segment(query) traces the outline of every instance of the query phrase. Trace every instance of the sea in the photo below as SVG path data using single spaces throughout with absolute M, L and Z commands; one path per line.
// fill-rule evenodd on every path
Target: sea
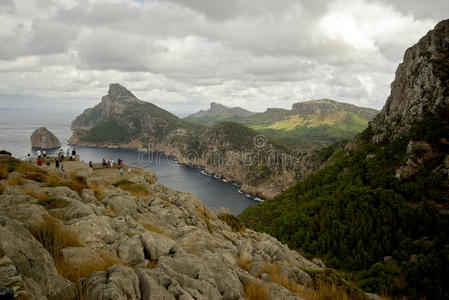
M 200 169 L 182 165 L 160 153 L 145 153 L 124 149 L 113 149 L 86 147 L 76 147 L 76 151 L 82 161 L 101 162 L 103 158 L 112 158 L 115 162 L 119 158 L 123 160 L 125 164 L 137 165 L 155 172 L 158 178 L 158 182 L 176 190 L 190 193 L 196 196 L 212 209 L 223 207 L 228 208 L 232 214 L 238 215 L 246 208 L 257 204 L 262 200 L 241 192 L 239 185 L 231 182 L 226 182 L 207 173 Z M 35 129 L 44 126 L 56 135 L 60 141 L 64 150 L 73 149 L 67 142 L 71 135 L 71 122 L 82 111 L 57 111 L 22 109 L 0 109 L 0 150 L 7 150 L 14 156 L 18 158 L 24 158 L 28 153 L 36 155 L 31 147 L 30 137 Z

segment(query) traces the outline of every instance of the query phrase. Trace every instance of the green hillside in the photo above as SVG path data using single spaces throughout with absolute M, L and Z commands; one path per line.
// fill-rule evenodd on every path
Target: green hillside
M 264 134 L 274 137 L 279 141 L 293 148 L 305 150 L 327 146 L 337 141 L 350 138 L 364 130 L 377 111 L 331 100 L 324 99 L 322 100 L 314 100 L 294 104 L 292 110 L 280 109 L 268 109 L 263 113 L 257 113 L 247 117 L 226 114 L 214 113 L 198 113 L 183 119 L 196 124 L 211 125 L 225 121 L 239 122 Z
M 445 213 L 449 200 L 447 174 L 441 168 L 449 152 L 449 145 L 443 137 L 449 136 L 449 108 L 436 115 L 429 115 L 422 121 L 415 124 L 409 134 L 391 142 L 386 142 L 381 146 L 369 142 L 374 134 L 369 127 L 359 136 L 356 150 L 339 150 L 333 154 L 324 168 L 298 183 L 280 195 L 261 204 L 247 209 L 242 213 L 241 218 L 250 228 L 270 234 L 307 255 L 323 257 L 328 266 L 342 270 L 349 279 L 355 280 L 362 289 L 369 292 L 411 295 L 414 299 L 424 295 L 430 299 L 447 299 L 449 295 L 449 271 L 447 267 L 449 260 L 449 219 Z M 398 168 L 405 163 L 408 143 L 412 140 L 428 142 L 437 154 L 425 161 L 425 166 L 409 179 L 399 180 L 395 175 Z

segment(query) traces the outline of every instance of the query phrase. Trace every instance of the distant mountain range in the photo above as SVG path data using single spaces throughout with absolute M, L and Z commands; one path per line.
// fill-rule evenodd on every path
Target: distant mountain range
M 234 121 L 245 125 L 262 133 L 275 137 L 288 146 L 305 150 L 329 145 L 334 142 L 344 139 L 350 138 L 364 130 L 367 126 L 369 121 L 379 112 L 375 109 L 359 107 L 351 104 L 339 102 L 328 99 L 322 99 L 295 103 L 291 110 L 276 108 L 268 108 L 264 113 L 257 113 L 251 112 L 239 107 L 230 108 L 221 104 L 211 103 L 210 108 L 189 116 L 183 119 L 193 123 L 207 125 L 212 125 L 224 121 Z

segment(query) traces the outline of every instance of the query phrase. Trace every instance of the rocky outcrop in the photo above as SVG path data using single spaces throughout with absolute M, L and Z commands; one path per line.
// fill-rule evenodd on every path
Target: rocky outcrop
M 397 69 L 395 78 L 391 86 L 391 94 L 382 110 L 370 124 L 373 134 L 372 141 L 378 143 L 385 139 L 395 139 L 409 132 L 412 125 L 426 117 L 426 113 L 436 113 L 449 105 L 449 20 L 444 20 L 437 24 L 434 29 L 430 31 L 413 46 L 406 51 L 402 62 Z
M 7 179 L 0 182 L 5 188 L 0 200 L 3 205 L 0 214 L 0 287 L 11 289 L 18 295 L 27 295 L 32 299 L 73 299 L 74 285 L 57 272 L 55 265 L 66 274 L 82 274 L 88 267 L 95 271 L 75 280 L 83 287 L 88 299 L 243 299 L 246 289 L 256 283 L 263 287 L 269 299 L 302 299 L 299 295 L 283 287 L 275 278 L 282 278 L 294 285 L 307 287 L 312 281 L 306 270 L 318 270 L 322 268 L 268 235 L 247 229 L 236 231 L 218 217 L 227 215 L 229 211 L 223 208 L 216 211 L 209 209 L 199 199 L 188 193 L 182 193 L 145 179 L 155 177 L 150 170 L 147 174 L 135 172 L 127 175 L 128 180 L 138 183 L 148 191 L 148 196 L 136 197 L 121 189 L 110 185 L 114 178 L 106 176 L 110 182 L 103 181 L 104 190 L 95 198 L 92 190 L 85 188 L 80 194 L 64 186 L 46 187 L 44 183 L 23 179 L 22 186 L 9 186 Z M 56 218 L 67 234 L 78 237 L 80 245 L 61 248 L 56 262 L 49 252 L 28 231 L 37 228 L 44 220 Z M 61 208 L 42 207 L 35 197 L 46 197 L 63 200 L 65 206 Z M 88 184 L 98 182 L 98 177 L 103 177 L 108 170 L 85 172 Z M 85 163 L 68 161 L 65 165 L 67 170 L 90 169 Z M 48 169 L 54 176 L 69 180 L 67 175 L 56 170 Z M 268 275 L 270 266 L 279 273 Z M 18 177 L 21 173 L 13 172 L 10 177 Z M 22 200 L 12 202 L 10 195 Z M 33 196 L 26 195 L 32 186 Z
M 60 142 L 54 134 L 44 127 L 40 127 L 33 132 L 30 139 L 31 139 L 31 144 L 33 148 L 48 149 L 60 148 L 61 146 Z

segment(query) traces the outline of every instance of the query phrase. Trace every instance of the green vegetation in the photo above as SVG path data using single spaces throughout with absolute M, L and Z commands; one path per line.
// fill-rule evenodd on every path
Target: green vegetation
M 268 233 L 302 252 L 307 256 L 322 256 L 329 267 L 345 270 L 346 277 L 357 282 L 365 291 L 395 295 L 408 295 L 414 298 L 445 299 L 449 298 L 449 270 L 447 266 L 449 262 L 449 218 L 438 212 L 449 204 L 448 179 L 440 167 L 449 151 L 449 145 L 443 137 L 449 136 L 449 109 L 437 115 L 429 115 L 422 121 L 415 124 L 408 135 L 390 142 L 387 137 L 382 146 L 371 144 L 372 131 L 369 127 L 360 136 L 358 150 L 341 149 L 334 153 L 329 148 L 320 154 L 323 158 L 330 157 L 327 166 L 301 181 L 280 195 L 261 204 L 247 209 L 242 213 L 241 218 L 250 228 Z M 414 177 L 400 180 L 395 177 L 396 170 L 405 163 L 407 145 L 410 140 L 425 141 L 431 144 L 436 155 L 425 161 L 424 166 Z M 394 261 L 384 263 L 384 256 L 392 256 Z
M 227 214 L 225 215 L 219 216 L 219 219 L 227 223 L 227 225 L 231 227 L 231 229 L 235 232 L 240 232 L 244 230 L 245 228 L 244 223 L 237 217 L 231 214 Z
M 347 104 L 330 101 L 328 110 L 324 111 L 317 108 L 311 111 L 297 112 L 291 110 L 279 109 L 269 109 L 263 113 L 258 113 L 248 117 L 214 115 L 199 117 L 187 117 L 184 120 L 197 124 L 208 125 L 214 125 L 218 123 L 235 122 L 242 124 L 269 136 L 286 145 L 291 148 L 295 148 L 301 150 L 307 150 L 329 145 L 335 142 L 350 138 L 364 130 L 367 126 L 369 121 L 375 114 L 374 110 L 359 108 Z

